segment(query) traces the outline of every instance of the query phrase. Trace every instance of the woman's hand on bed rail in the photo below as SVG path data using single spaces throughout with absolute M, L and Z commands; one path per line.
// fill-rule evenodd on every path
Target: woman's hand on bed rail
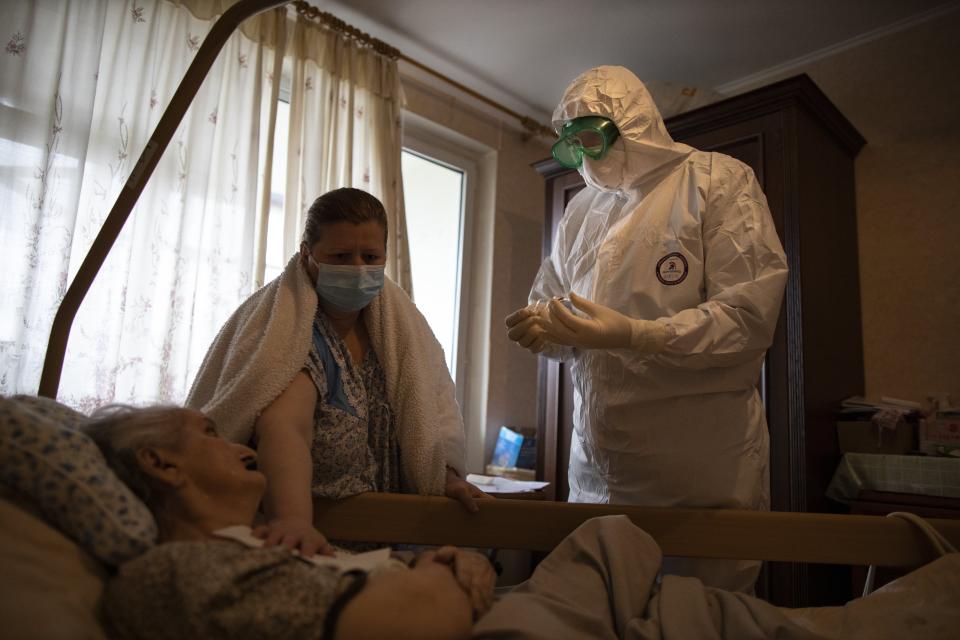
M 444 546 L 434 552 L 426 552 L 419 558 L 417 562 L 432 561 L 449 566 L 459 584 L 469 599 L 475 620 L 487 612 L 493 604 L 494 590 L 497 576 L 488 558 L 481 554 L 473 551 L 468 551 L 451 546 Z
M 468 512 L 475 513 L 479 511 L 479 507 L 476 501 L 479 499 L 493 499 L 490 495 L 485 493 L 474 485 L 461 478 L 453 468 L 447 466 L 446 473 L 445 495 L 460 502 Z
M 311 557 L 316 553 L 323 555 L 331 556 L 335 554 L 325 537 L 308 522 L 298 518 L 276 518 L 268 524 L 257 527 L 253 531 L 253 535 L 265 540 L 265 548 L 280 545 L 292 550 L 296 549 L 305 557 Z

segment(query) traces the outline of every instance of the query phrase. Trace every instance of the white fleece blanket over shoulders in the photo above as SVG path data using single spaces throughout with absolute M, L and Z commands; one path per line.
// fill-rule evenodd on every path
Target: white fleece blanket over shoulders
M 251 438 L 256 417 L 287 387 L 306 362 L 312 343 L 312 326 L 318 303 L 315 288 L 297 255 L 293 256 L 280 276 L 253 294 L 230 316 L 210 346 L 188 396 L 187 406 L 204 411 L 216 423 L 219 433 L 231 441 L 247 443 Z M 389 404 L 394 416 L 401 455 L 402 487 L 405 492 L 440 495 L 444 493 L 446 464 L 465 476 L 463 423 L 443 351 L 422 314 L 404 292 L 388 278 L 382 291 L 362 313 L 372 345 L 384 370 Z

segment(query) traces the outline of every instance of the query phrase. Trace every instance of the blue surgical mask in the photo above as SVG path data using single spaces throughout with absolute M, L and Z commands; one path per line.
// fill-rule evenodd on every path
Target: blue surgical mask
M 364 308 L 377 296 L 384 286 L 384 265 L 334 265 L 315 262 L 318 272 L 316 290 L 319 297 L 337 309 L 344 311 L 358 311 Z

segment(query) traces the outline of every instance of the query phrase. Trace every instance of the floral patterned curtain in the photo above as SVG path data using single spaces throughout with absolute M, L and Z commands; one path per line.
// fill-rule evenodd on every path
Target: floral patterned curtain
M 401 114 L 403 96 L 396 62 L 298 15 L 286 53 L 292 60 L 289 138 L 284 214 L 285 255 L 292 255 L 298 248 L 307 210 L 315 198 L 329 190 L 341 187 L 354 187 L 370 192 L 381 200 L 386 210 L 389 228 L 386 274 L 412 296 L 412 286 L 403 202 L 401 170 Z
M 7 43 L 0 64 L 0 334 L 0 393 L 36 392 L 52 319 L 62 296 L 213 20 L 198 18 L 185 7 L 162 0 L 5 0 L 0 10 Z M 61 400 L 85 411 L 106 402 L 182 401 L 212 338 L 231 311 L 251 293 L 263 128 L 269 121 L 274 46 L 283 39 L 283 14 L 249 22 L 227 42 L 161 160 L 80 309 L 71 332 L 59 394 Z

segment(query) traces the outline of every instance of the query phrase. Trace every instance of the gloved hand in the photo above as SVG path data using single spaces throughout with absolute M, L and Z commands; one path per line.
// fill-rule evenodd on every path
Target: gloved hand
M 538 339 L 583 349 L 605 349 L 630 348 L 645 354 L 653 354 L 662 351 L 670 334 L 668 327 L 661 323 L 628 317 L 615 310 L 583 298 L 572 292 L 568 295 L 575 307 L 586 314 L 586 318 L 576 315 L 567 309 L 558 298 L 549 302 L 549 320 L 542 323 L 543 329 Z
M 505 323 L 508 329 L 508 337 L 536 355 L 546 347 L 546 341 L 544 337 L 545 325 L 550 320 L 545 303 L 536 302 L 514 312 L 505 319 Z

